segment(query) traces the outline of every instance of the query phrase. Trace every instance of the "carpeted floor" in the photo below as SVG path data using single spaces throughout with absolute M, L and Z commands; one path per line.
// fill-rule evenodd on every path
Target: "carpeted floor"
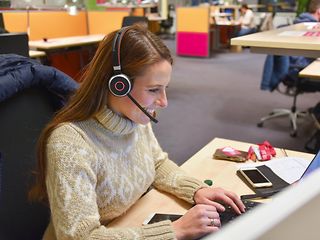
M 304 145 L 315 128 L 311 118 L 303 119 L 299 122 L 298 137 L 294 138 L 290 136 L 291 125 L 287 118 L 279 118 L 266 123 L 263 128 L 258 128 L 256 124 L 262 116 L 266 115 L 275 107 L 290 107 L 293 99 L 276 92 L 267 92 L 259 90 L 265 54 L 251 54 L 248 48 L 239 53 L 233 53 L 226 51 L 214 54 L 209 58 L 201 58 L 179 57 L 175 55 L 175 41 L 166 39 L 166 43 L 173 53 L 175 63 L 173 69 L 172 79 L 167 92 L 169 104 L 168 108 L 159 112 L 159 123 L 153 125 L 155 133 L 163 149 L 168 152 L 170 158 L 180 165 L 194 154 L 215 137 L 225 138 L 255 143 L 268 140 L 275 146 L 305 152 Z M 320 99 L 320 93 L 304 94 L 298 97 L 298 108 L 305 109 L 314 106 Z

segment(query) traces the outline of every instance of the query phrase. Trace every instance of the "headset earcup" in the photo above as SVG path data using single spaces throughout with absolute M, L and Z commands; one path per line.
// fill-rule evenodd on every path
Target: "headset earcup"
M 120 97 L 124 97 L 125 96 L 131 91 L 132 85 L 130 80 L 126 75 L 122 74 L 117 74 L 119 75 L 115 75 L 110 78 L 108 86 L 111 93 L 116 96 Z

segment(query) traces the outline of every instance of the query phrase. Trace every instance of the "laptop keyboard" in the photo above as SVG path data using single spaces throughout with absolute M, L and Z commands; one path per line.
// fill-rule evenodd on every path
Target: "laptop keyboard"
M 226 225 L 226 224 L 230 222 L 239 216 L 241 216 L 234 212 L 234 210 L 229 206 L 225 206 L 225 211 L 220 213 L 220 217 L 221 225 L 222 227 Z M 246 207 L 246 212 L 241 214 L 246 214 L 244 213 L 248 212 L 256 206 L 260 204 L 262 204 L 261 203 L 248 200 L 243 200 L 243 202 Z

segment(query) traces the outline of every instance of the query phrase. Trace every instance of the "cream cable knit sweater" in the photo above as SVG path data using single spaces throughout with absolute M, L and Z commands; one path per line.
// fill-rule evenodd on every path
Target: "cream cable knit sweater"
M 54 130 L 48 141 L 47 148 L 47 155 L 48 161 L 46 182 L 51 212 L 51 220 L 43 239 L 157 239 L 174 239 L 175 235 L 170 220 L 145 226 L 128 228 L 110 228 L 106 226 L 110 221 L 124 213 L 145 193 L 150 185 L 173 194 L 193 204 L 193 197 L 196 190 L 205 185 L 196 179 L 188 177 L 173 162 L 168 159 L 167 154 L 163 152 L 154 135 L 150 123 L 146 126 L 138 125 L 127 119 L 123 118 L 106 108 L 98 114 L 96 118 L 82 122 L 66 123 Z

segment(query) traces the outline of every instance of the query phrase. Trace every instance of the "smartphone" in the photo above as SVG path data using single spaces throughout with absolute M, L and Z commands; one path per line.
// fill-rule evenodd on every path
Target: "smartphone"
M 143 223 L 145 225 L 162 221 L 167 220 L 171 220 L 172 222 L 180 218 L 183 215 L 177 214 L 169 214 L 157 213 L 153 213 L 147 217 Z
M 255 188 L 270 187 L 272 186 L 272 183 L 270 181 L 259 169 L 255 168 L 245 168 L 243 169 L 239 169 L 240 172 L 245 178 L 249 183 L 251 185 Z

